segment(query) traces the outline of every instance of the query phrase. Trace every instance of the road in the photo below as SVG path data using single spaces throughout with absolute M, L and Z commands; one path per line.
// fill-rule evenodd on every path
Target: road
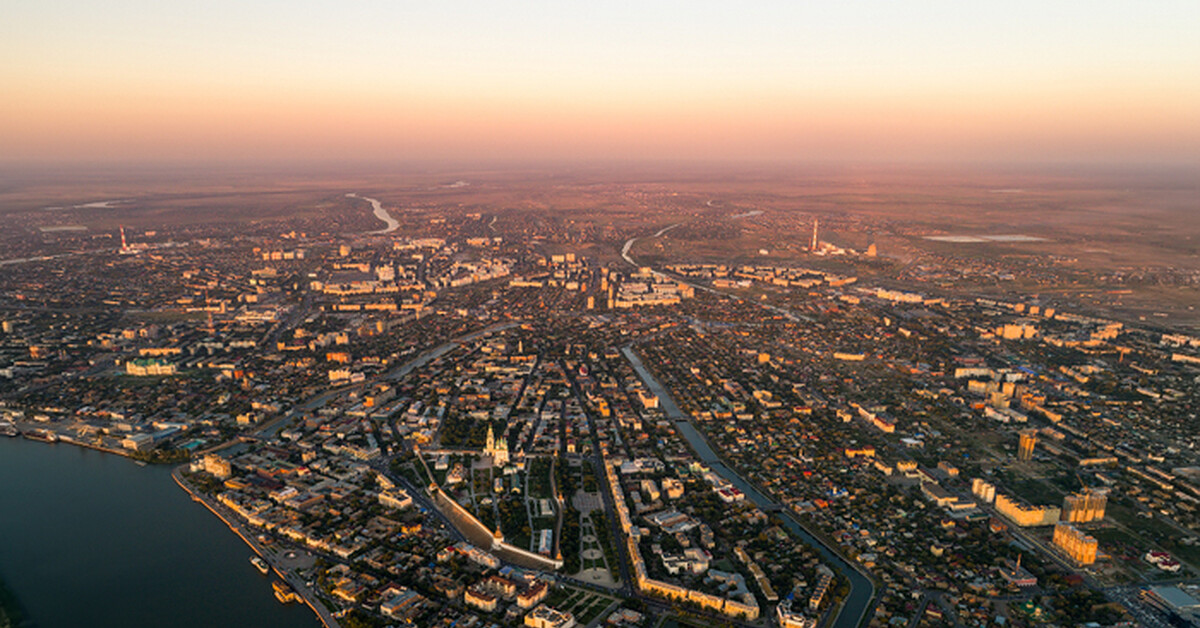
M 551 490 L 556 506 L 556 522 L 554 534 L 554 556 L 561 556 L 561 543 L 560 545 L 562 527 L 565 517 L 565 505 L 557 485 L 555 469 L 558 463 L 558 457 L 551 458 L 550 477 L 550 484 Z M 526 486 L 525 496 L 529 494 Z M 528 482 L 528 474 L 526 474 L 526 479 Z
M 462 344 L 493 333 L 520 326 L 524 323 L 520 321 L 496 324 L 480 330 L 458 337 L 429 350 L 423 352 L 416 357 L 402 365 L 385 373 L 380 379 L 392 381 L 400 379 L 416 369 L 421 367 L 453 350 Z
M 433 504 L 427 493 L 427 487 L 420 487 L 414 486 L 403 476 L 392 473 L 390 469 L 390 462 L 396 456 L 390 456 L 376 460 L 371 466 L 378 472 L 386 476 L 406 491 L 410 496 L 417 507 L 425 513 L 432 516 L 440 523 L 442 528 L 456 541 L 467 541 L 466 537 L 453 526 L 451 521 Z
M 923 594 L 913 616 L 909 621 L 908 628 L 917 628 L 923 618 L 926 609 L 929 603 L 929 599 L 928 594 Z
M 600 492 L 605 508 L 604 520 L 609 529 L 609 537 L 615 543 L 620 580 L 619 592 L 627 596 L 637 596 L 631 574 L 631 564 L 626 545 L 618 540 L 625 538 L 614 517 L 607 515 L 616 512 L 616 506 L 606 482 L 600 481 Z M 604 477 L 606 463 L 601 450 L 598 436 L 599 432 L 593 414 L 582 401 L 585 397 L 579 387 L 575 374 L 562 362 L 561 366 L 572 388 L 572 392 L 580 402 L 587 419 L 590 433 L 593 468 L 599 479 Z
M 292 308 L 288 314 L 286 319 L 279 322 L 269 329 L 261 342 L 262 346 L 270 348 L 277 340 L 282 333 L 292 329 L 305 320 L 311 310 L 312 295 L 311 291 L 306 291 L 299 304 Z

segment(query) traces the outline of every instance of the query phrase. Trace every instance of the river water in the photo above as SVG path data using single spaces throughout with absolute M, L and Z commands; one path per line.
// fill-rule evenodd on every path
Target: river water
M 701 460 L 721 476 L 745 493 L 749 499 L 762 509 L 778 506 L 776 502 L 758 490 L 721 461 L 705 438 L 678 407 L 662 385 L 648 370 L 629 346 L 621 348 L 642 380 L 658 398 L 664 411 Z M 866 576 L 830 549 L 826 544 L 809 533 L 789 511 L 783 510 L 779 514 L 790 531 L 818 552 L 823 560 L 847 579 L 850 585 L 850 592 L 841 611 L 833 624 L 834 628 L 856 628 L 870 609 L 874 595 L 874 585 Z
M 269 581 L 248 562 L 252 551 L 217 518 L 197 503 L 172 481 L 168 467 L 139 467 L 128 459 L 64 444 L 49 444 L 0 436 L 0 574 L 38 628 L 160 628 L 263 627 L 316 628 L 321 625 L 308 607 L 280 604 L 275 599 Z
M 376 199 L 361 196 L 355 193 L 348 193 L 347 197 L 368 201 L 371 205 L 373 209 L 373 213 L 376 218 L 384 222 L 388 226 L 379 230 L 368 232 L 367 235 L 374 235 L 391 233 L 399 227 L 399 221 L 392 217 L 388 211 L 382 207 L 381 202 Z

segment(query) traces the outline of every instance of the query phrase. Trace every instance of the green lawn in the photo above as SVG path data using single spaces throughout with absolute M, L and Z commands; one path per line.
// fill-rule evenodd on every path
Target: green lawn
M 585 625 L 594 619 L 614 601 L 611 599 L 597 596 L 590 606 L 576 615 L 577 624 Z

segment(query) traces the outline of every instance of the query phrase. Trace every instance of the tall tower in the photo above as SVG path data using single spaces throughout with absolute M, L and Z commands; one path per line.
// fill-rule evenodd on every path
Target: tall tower
M 1036 430 L 1022 430 L 1019 434 L 1019 441 L 1018 458 L 1023 461 L 1027 461 L 1031 460 L 1035 446 L 1037 442 Z
M 814 217 L 813 229 L 810 247 L 810 251 L 815 252 L 818 246 L 818 219 Z

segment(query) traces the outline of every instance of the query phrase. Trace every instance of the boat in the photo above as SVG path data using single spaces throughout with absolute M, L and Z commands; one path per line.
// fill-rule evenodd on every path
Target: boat
M 255 556 L 250 559 L 250 561 L 263 575 L 267 574 L 269 570 L 269 566 L 260 556 Z
M 14 424 L 9 422 L 0 423 L 0 434 L 10 437 L 16 437 L 20 435 L 20 432 Z
M 29 439 L 39 441 L 50 443 L 54 443 L 58 441 L 58 437 L 57 434 L 48 430 L 36 429 L 24 433 L 24 436 Z
M 275 596 L 279 602 L 285 604 L 296 601 L 299 601 L 299 596 L 291 587 L 284 583 L 277 580 L 272 583 Z

